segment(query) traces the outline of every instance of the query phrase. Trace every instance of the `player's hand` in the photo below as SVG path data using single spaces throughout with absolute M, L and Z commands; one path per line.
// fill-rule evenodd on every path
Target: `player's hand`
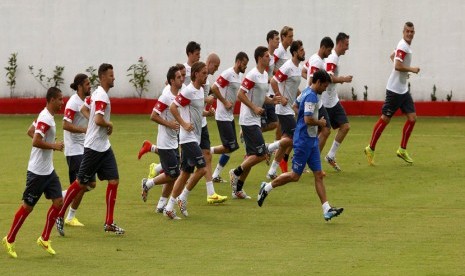
M 276 96 L 276 95 L 272 98 L 273 100 L 273 104 L 280 104 L 282 100 L 282 96 Z
M 419 73 L 420 69 L 419 67 L 412 67 L 412 72 L 416 74 Z
M 212 107 L 210 107 L 208 111 L 208 112 L 207 116 L 210 117 L 215 115 L 215 109 Z
M 325 119 L 323 117 L 319 120 L 320 126 L 321 127 L 325 127 L 327 123 Z
M 64 147 L 64 142 L 62 141 L 58 141 L 60 142 L 55 142 L 54 145 L 54 150 L 59 151 L 63 151 Z
M 233 107 L 233 104 L 229 101 L 226 100 L 224 104 L 225 109 L 229 110 L 230 109 Z
M 113 130 L 113 126 L 112 122 L 109 122 L 109 126 L 107 126 L 107 134 L 110 135 L 112 134 Z
M 282 106 L 286 106 L 288 102 L 288 99 L 285 97 L 281 97 L 281 104 Z
M 211 95 L 207 96 L 205 99 L 205 103 L 208 104 L 213 104 L 213 103 L 215 99 L 215 97 Z
M 352 80 L 353 76 L 349 75 L 350 76 L 345 76 L 345 78 L 344 82 L 348 83 L 352 82 Z
M 176 121 L 170 121 L 168 125 L 168 127 L 176 131 L 178 131 L 180 127 L 179 123 Z
M 262 115 L 264 113 L 264 109 L 261 107 L 255 107 L 253 110 L 253 112 L 257 115 Z
M 191 123 L 185 123 L 181 126 L 187 131 L 190 132 L 194 130 L 194 125 Z

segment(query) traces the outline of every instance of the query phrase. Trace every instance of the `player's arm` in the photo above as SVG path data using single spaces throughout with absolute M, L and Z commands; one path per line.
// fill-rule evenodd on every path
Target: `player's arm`
M 44 149 L 50 149 L 55 150 L 62 151 L 64 147 L 64 143 L 61 141 L 53 143 L 49 143 L 43 140 L 43 138 L 41 134 L 39 133 L 34 133 L 33 139 L 32 142 L 33 147 Z
M 161 117 L 156 111 L 152 111 L 152 113 L 150 117 L 150 119 L 158 124 L 159 124 L 172 129 L 174 130 L 178 130 L 179 129 L 179 125 L 177 121 L 169 121 Z
M 87 120 L 89 120 L 90 114 L 90 110 L 88 106 L 84 105 L 82 106 L 80 111 Z
M 31 138 L 33 138 L 35 130 L 35 128 L 34 124 L 31 124 L 27 131 L 27 135 Z
M 264 112 L 263 108 L 256 106 L 246 95 L 246 91 L 241 88 L 238 92 L 237 97 L 240 102 L 243 103 L 255 113 L 255 114 L 260 115 Z
M 173 102 L 170 106 L 170 111 L 175 119 L 186 131 L 190 131 L 194 130 L 194 125 L 185 121 L 184 121 L 179 112 L 177 104 Z
M 310 126 L 314 126 L 325 127 L 326 125 L 326 120 L 324 118 L 318 119 L 320 120 L 314 119 L 312 115 L 305 115 L 304 118 L 305 123 Z
M 408 72 L 417 73 L 421 70 L 420 69 L 419 67 L 413 67 L 405 66 L 403 62 L 401 60 L 397 59 L 395 59 L 395 70 L 397 71 L 404 72 Z
M 307 74 L 307 68 L 304 66 L 302 69 L 301 75 L 302 77 L 303 78 L 307 80 L 307 76 L 308 72 Z
M 74 115 L 74 111 L 70 110 L 67 110 L 66 112 L 65 110 L 65 115 L 63 119 L 63 130 L 65 130 L 74 133 L 86 133 L 87 128 L 86 127 L 82 127 L 72 124 L 72 119 L 73 121 Z M 73 114 L 72 115 L 68 115 L 68 113 L 69 111 L 73 112 Z
M 350 75 L 346 76 L 336 76 L 332 74 L 330 74 L 332 84 L 333 83 L 350 83 L 352 80 L 353 76 Z
M 222 96 L 220 91 L 219 90 L 218 86 L 214 83 L 211 88 L 211 91 L 216 98 L 218 100 L 226 106 L 228 101 Z

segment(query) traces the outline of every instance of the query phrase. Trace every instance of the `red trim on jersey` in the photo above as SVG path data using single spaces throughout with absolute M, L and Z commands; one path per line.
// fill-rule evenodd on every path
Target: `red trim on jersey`
M 304 67 L 308 69 L 310 65 L 308 60 L 306 63 L 305 61 Z
M 38 123 L 37 121 L 36 127 L 35 129 L 44 135 L 45 135 L 45 133 L 49 130 L 50 126 L 47 124 L 43 122 L 39 121 Z
M 84 101 L 86 105 L 87 104 L 89 107 L 91 103 L 91 97 L 89 96 L 87 96 Z
M 154 109 L 161 113 L 169 106 L 164 103 L 159 101 L 158 100 L 154 107 Z
M 274 56 L 274 63 L 276 64 L 279 59 L 279 57 L 275 55 Z
M 281 70 L 278 70 L 275 75 L 275 77 L 279 82 L 283 82 L 283 81 L 287 80 L 288 76 L 280 71 Z
M 76 111 L 75 111 L 71 109 L 66 109 L 64 113 L 64 118 L 73 121 L 75 116 Z
M 319 71 L 319 68 L 314 66 L 313 65 L 310 69 L 310 75 L 312 75 L 316 72 Z
M 221 88 L 223 88 L 229 85 L 229 81 L 225 79 L 220 75 L 216 81 Z
M 185 97 L 180 93 L 179 92 L 175 99 L 176 103 L 181 106 L 184 107 L 190 104 L 191 100 Z
M 336 64 L 332 63 L 327 63 L 326 66 L 326 71 L 329 73 L 334 73 L 334 71 L 335 71 L 337 67 Z
M 401 49 L 397 49 L 396 52 L 396 58 L 401 59 L 399 60 L 403 61 L 406 55 L 406 52 L 402 51 Z
M 241 85 L 248 90 L 252 89 L 254 86 L 256 84 L 252 81 L 246 78 L 245 77 Z
M 104 113 L 107 105 L 108 104 L 102 101 L 96 101 L 95 104 L 95 112 L 100 112 Z

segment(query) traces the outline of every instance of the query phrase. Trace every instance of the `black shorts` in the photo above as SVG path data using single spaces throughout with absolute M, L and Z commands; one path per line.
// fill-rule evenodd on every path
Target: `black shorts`
M 84 153 L 80 168 L 78 173 L 77 178 L 81 184 L 86 185 L 91 183 L 93 177 L 95 180 L 95 173 L 100 180 L 114 180 L 119 179 L 118 169 L 115 157 L 111 147 L 107 151 L 101 152 L 95 151 L 89 148 L 84 148 Z
M 263 106 L 264 112 L 261 116 L 261 123 L 262 127 L 264 127 L 271 123 L 277 122 L 278 120 L 278 118 L 275 112 L 275 105 L 273 104 L 264 104 Z
M 233 152 L 239 148 L 239 146 L 237 142 L 237 137 L 234 120 L 232 121 L 217 121 L 216 120 L 219 133 L 222 143 L 222 144 L 225 148 L 229 149 L 230 152 Z
M 164 172 L 164 173 L 172 178 L 175 178 L 179 176 L 180 172 L 179 166 L 180 162 L 180 158 L 178 149 L 158 149 L 158 152 L 161 165 Z
M 318 116 L 319 114 L 318 119 L 324 118 L 326 121 L 326 126 L 327 128 L 331 128 L 330 122 L 330 118 L 326 109 L 322 104 L 321 108 L 319 108 L 318 113 L 319 111 Z M 319 128 L 321 128 L 320 126 Z
M 404 94 L 398 94 L 389 90 L 386 90 L 386 98 L 382 108 L 382 114 L 390 118 L 394 115 L 396 111 L 400 108 L 403 114 L 415 113 L 415 108 L 413 100 L 410 91 Z
M 335 129 L 339 128 L 340 126 L 344 124 L 349 123 L 348 118 L 344 109 L 340 102 L 338 102 L 334 107 L 330 108 L 326 108 L 326 110 L 328 114 L 330 119 L 330 123 L 332 128 Z
M 241 125 L 244 141 L 246 145 L 246 154 L 249 155 L 264 156 L 267 152 L 267 151 L 262 133 L 260 127 L 256 125 L 249 126 Z
M 210 142 L 209 134 L 207 125 L 203 127 L 202 126 L 201 134 L 201 138 L 200 145 L 199 145 L 202 150 L 210 150 L 211 145 Z
M 286 134 L 287 136 L 292 138 L 293 137 L 296 126 L 296 122 L 295 117 L 294 115 L 279 115 L 278 113 L 278 117 L 281 128 L 281 132 L 282 134 Z
M 27 172 L 26 186 L 22 199 L 27 206 L 35 206 L 44 192 L 46 199 L 56 199 L 62 197 L 62 190 L 59 178 L 54 169 L 51 174 L 47 175 L 38 175 L 28 171 Z
M 78 171 L 79 171 L 80 165 L 82 161 L 83 157 L 83 155 L 75 155 L 73 156 L 66 156 L 67 163 L 69 168 L 69 183 L 71 184 L 76 180 Z M 95 174 L 90 181 L 90 182 L 94 182 L 96 181 Z
M 189 142 L 191 143 L 181 144 L 181 170 L 188 173 L 193 173 L 195 167 L 200 168 L 206 167 L 206 162 L 201 149 L 197 143 L 195 142 Z

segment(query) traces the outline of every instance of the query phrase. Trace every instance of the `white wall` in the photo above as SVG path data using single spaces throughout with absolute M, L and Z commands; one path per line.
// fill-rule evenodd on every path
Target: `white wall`
M 223 59 L 218 73 L 232 65 L 237 51 L 245 51 L 251 59 L 249 69 L 254 66 L 253 51 L 259 45 L 266 45 L 265 36 L 270 29 L 280 30 L 283 25 L 294 26 L 294 38 L 302 40 L 308 57 L 317 51 L 321 37 L 328 35 L 334 39 L 339 30 L 350 34 L 350 50 L 340 60 L 341 74 L 352 74 L 354 78 L 352 84 L 339 85 L 339 90 L 342 98 L 350 98 L 350 88 L 354 87 L 361 100 L 364 85 L 368 85 L 369 100 L 383 100 L 386 82 L 393 66 L 388 57 L 402 36 L 402 29 L 404 21 L 411 21 L 415 24 L 416 34 L 412 45 L 414 53 L 412 65 L 421 67 L 421 74 L 411 76 L 412 93 L 415 100 L 429 100 L 433 85 L 438 87 L 437 95 L 439 100 L 445 99 L 447 93 L 453 89 L 453 100 L 465 101 L 463 74 L 465 20 L 460 19 L 465 10 L 465 1 L 458 0 L 440 1 L 425 0 L 399 1 L 340 0 L 326 1 L 300 0 L 287 1 L 227 0 L 136 0 L 132 1 L 122 0 L 1 0 L 0 5 L 0 97 L 10 97 L 3 67 L 7 66 L 7 59 L 11 53 L 18 51 L 17 96 L 44 96 L 45 92 L 29 73 L 28 64 L 43 69 L 48 76 L 56 65 L 65 65 L 63 90 L 70 96 L 69 84 L 75 75 L 90 66 L 96 67 L 104 61 L 115 65 L 116 83 L 111 93 L 113 97 L 135 96 L 134 89 L 129 85 L 126 69 L 142 55 L 147 61 L 150 71 L 150 91 L 143 97 L 155 97 L 162 88 L 168 67 L 178 62 L 186 62 L 185 45 L 192 39 L 202 44 L 202 58 L 214 50 Z

